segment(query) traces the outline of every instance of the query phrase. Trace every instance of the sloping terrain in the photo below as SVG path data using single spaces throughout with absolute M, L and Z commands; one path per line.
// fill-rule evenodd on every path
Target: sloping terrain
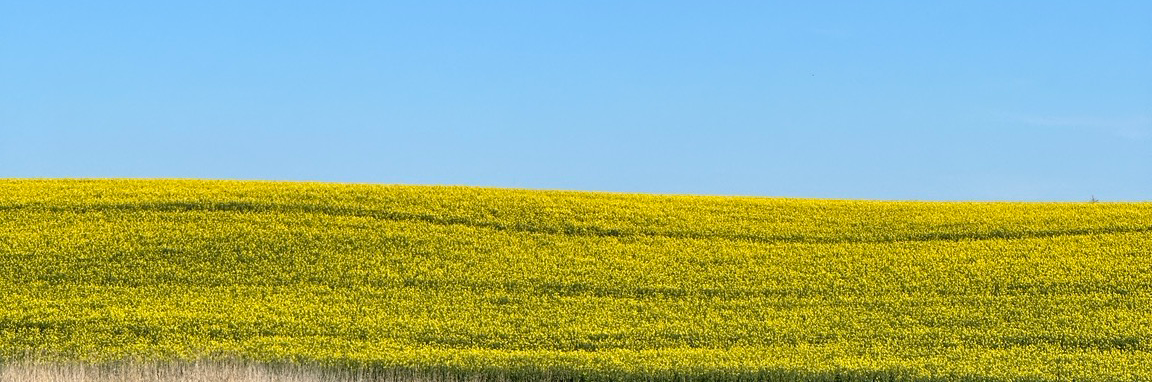
M 0 180 L 0 357 L 11 362 L 26 360 L 104 362 L 131 359 L 157 361 L 232 359 L 461 376 L 564 380 L 691 379 L 735 380 L 854 379 L 1150 380 L 1152 371 L 1152 203 L 995 203 L 858 201 L 540 191 L 459 187 L 180 180 Z

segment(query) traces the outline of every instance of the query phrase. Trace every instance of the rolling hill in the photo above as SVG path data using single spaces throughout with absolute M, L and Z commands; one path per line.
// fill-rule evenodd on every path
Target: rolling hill
M 197 180 L 11 180 L 0 180 L 0 358 L 5 362 L 180 362 L 230 360 L 372 371 L 373 375 L 540 380 L 1152 380 L 1152 203 L 905 202 L 602 193 L 461 187 Z

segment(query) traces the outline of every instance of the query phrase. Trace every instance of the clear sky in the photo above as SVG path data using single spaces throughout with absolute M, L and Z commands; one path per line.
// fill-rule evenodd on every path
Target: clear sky
M 1152 200 L 1152 1 L 498 1 L 0 1 L 0 177 L 174 177 L 470 185 L 528 188 L 871 199 L 1111 200 Z

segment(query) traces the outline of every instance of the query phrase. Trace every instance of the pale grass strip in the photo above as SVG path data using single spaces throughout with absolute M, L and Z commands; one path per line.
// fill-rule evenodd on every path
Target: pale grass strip
M 379 375 L 371 375 L 353 371 L 338 372 L 300 365 L 274 365 L 237 361 L 207 361 L 203 362 L 161 363 L 132 363 L 128 362 L 99 366 L 79 363 L 59 362 L 17 362 L 0 365 L 0 382 L 440 382 L 448 379 L 402 372 Z

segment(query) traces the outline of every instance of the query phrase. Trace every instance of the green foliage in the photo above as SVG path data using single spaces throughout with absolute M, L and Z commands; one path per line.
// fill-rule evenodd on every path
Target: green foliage
M 530 380 L 879 380 L 898 379 L 951 380 L 1152 380 L 1152 203 L 981 203 L 893 202 L 621 194 L 448 187 L 176 180 L 0 180 L 0 357 L 91 361 L 241 359 Z

